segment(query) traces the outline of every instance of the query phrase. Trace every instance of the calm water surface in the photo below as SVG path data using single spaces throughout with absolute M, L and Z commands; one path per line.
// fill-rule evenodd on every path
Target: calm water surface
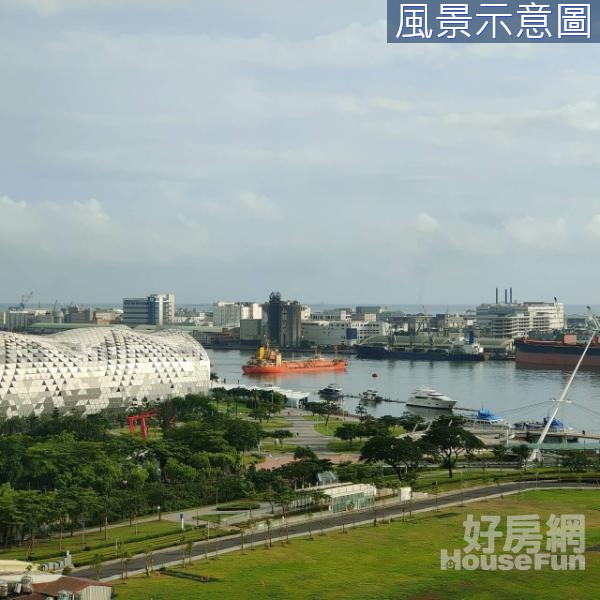
M 253 353 L 249 351 L 209 349 L 213 370 L 228 383 L 255 384 L 272 383 L 282 387 L 315 393 L 330 383 L 338 383 L 347 395 L 357 395 L 368 388 L 376 389 L 383 397 L 405 401 L 418 386 L 427 385 L 458 401 L 458 406 L 477 409 L 485 407 L 511 422 L 533 419 L 540 420 L 552 410 L 551 399 L 559 397 L 570 375 L 568 371 L 549 369 L 532 369 L 517 367 L 514 362 L 463 363 L 408 361 L 381 361 L 350 358 L 347 371 L 336 373 L 331 372 L 262 377 L 243 375 L 241 367 Z M 600 431 L 600 372 L 582 371 L 576 377 L 568 397 L 572 402 L 561 409 L 558 416 L 567 426 L 590 431 Z M 386 414 L 399 415 L 405 410 L 404 404 L 382 403 L 368 410 L 377 417 Z M 359 399 L 346 398 L 346 409 L 353 413 Z M 377 372 L 377 379 L 371 376 Z

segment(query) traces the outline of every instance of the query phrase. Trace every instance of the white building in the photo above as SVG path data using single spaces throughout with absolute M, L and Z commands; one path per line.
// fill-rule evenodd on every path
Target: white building
M 213 304 L 213 325 L 216 327 L 239 327 L 242 320 L 253 319 L 262 319 L 262 306 L 257 303 L 246 303 L 222 301 L 218 301 Z
M 62 412 L 72 411 L 85 415 L 96 413 L 106 408 L 126 408 L 145 398 L 156 401 L 190 393 L 206 393 L 210 378 L 210 360 L 203 347 L 188 334 L 175 330 L 159 330 L 153 333 L 137 332 L 123 326 L 78 329 L 46 336 L 38 336 L 0 332 L 0 417 L 7 417 L 50 414 L 56 409 Z
M 310 319 L 314 320 L 327 321 L 350 321 L 352 318 L 352 312 L 347 309 L 343 309 L 333 309 L 325 310 L 321 313 L 315 313 L 310 315 Z
M 389 324 L 384 322 L 354 321 L 312 320 L 302 321 L 301 328 L 303 340 L 318 346 L 350 346 L 357 343 L 361 343 L 368 338 L 375 335 L 387 335 L 389 332 Z
M 131 327 L 142 325 L 156 325 L 160 326 L 173 323 L 175 315 L 175 299 L 174 294 L 152 294 L 145 298 L 125 298 L 123 301 L 123 323 Z
M 514 338 L 523 336 L 532 331 L 544 331 L 563 330 L 566 325 L 564 307 L 563 303 L 546 303 L 527 302 L 523 303 L 491 304 L 483 304 L 477 307 L 476 314 L 476 323 L 482 334 L 492 337 L 507 338 Z

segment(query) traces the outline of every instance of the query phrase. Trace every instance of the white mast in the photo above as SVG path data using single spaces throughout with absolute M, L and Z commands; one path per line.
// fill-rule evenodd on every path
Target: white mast
M 532 451 L 527 462 L 532 462 L 540 457 L 540 449 L 555 418 L 561 405 L 565 402 L 566 396 L 579 369 L 587 352 L 593 341 L 596 335 L 600 330 L 600 324 L 588 306 L 594 326 L 592 333 L 577 364 L 568 381 L 560 397 L 556 403 L 556 406 L 551 416 L 548 420 L 539 438 L 535 448 Z

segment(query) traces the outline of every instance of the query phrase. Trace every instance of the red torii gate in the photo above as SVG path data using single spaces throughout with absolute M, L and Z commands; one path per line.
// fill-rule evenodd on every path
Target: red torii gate
M 159 413 L 158 409 L 145 412 L 136 415 L 132 415 L 128 417 L 129 430 L 131 434 L 134 434 L 136 429 L 136 423 L 140 421 L 140 431 L 142 439 L 146 440 L 148 436 L 148 430 L 146 422 L 146 418 L 156 417 Z

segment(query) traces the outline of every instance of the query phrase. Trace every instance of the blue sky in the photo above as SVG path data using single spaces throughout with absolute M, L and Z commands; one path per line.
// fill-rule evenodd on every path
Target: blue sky
M 600 293 L 594 267 L 600 247 L 600 102 L 599 49 L 594 45 L 386 45 L 385 2 L 366 0 L 291 1 L 79 0 L 4 0 L 0 6 L 0 132 L 0 255 L 3 259 L 0 301 L 12 302 L 31 289 L 39 300 L 103 302 L 159 290 L 173 291 L 181 302 L 204 302 L 219 298 L 264 300 L 272 289 L 308 302 L 409 304 L 472 303 L 493 299 L 494 288 L 513 286 L 519 299 L 559 299 L 573 303 L 596 303 Z

